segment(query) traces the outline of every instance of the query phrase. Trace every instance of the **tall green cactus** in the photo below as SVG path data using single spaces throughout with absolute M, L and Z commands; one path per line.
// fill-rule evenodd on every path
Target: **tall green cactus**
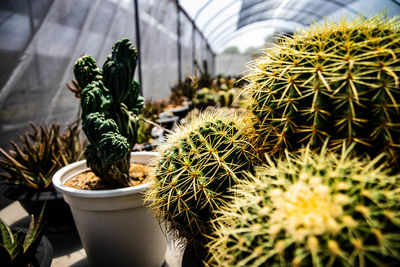
M 399 187 L 400 175 L 392 176 L 387 173 L 391 172 L 382 165 L 378 166 L 379 157 L 372 160 L 358 158 L 350 156 L 350 149 L 343 149 L 341 156 L 330 152 L 329 154 L 323 146 L 321 154 L 315 154 L 304 152 L 300 155 L 287 154 L 286 158 L 268 164 L 258 168 L 249 182 L 244 182 L 235 189 L 235 196 L 230 204 L 220 212 L 220 216 L 215 222 L 215 237 L 209 245 L 211 254 L 210 265 L 224 267 L 247 266 L 363 266 L 400 266 L 400 192 Z
M 90 143 L 86 148 L 85 153 L 88 165 L 97 176 L 105 181 L 112 187 L 130 186 L 129 172 L 130 160 L 130 152 L 135 144 L 137 136 L 138 120 L 137 116 L 144 105 L 144 100 L 139 94 L 139 83 L 133 79 L 137 61 L 137 51 L 131 42 L 127 39 L 122 39 L 113 46 L 112 53 L 107 58 L 103 66 L 103 70 L 99 69 L 94 59 L 90 56 L 84 56 L 75 61 L 74 74 L 79 86 L 83 88 L 81 96 L 82 118 L 83 129 Z
M 275 48 L 266 50 L 266 54 L 254 61 L 246 78 L 249 82 L 247 89 L 253 100 L 252 110 L 256 118 L 255 126 L 259 134 L 259 146 L 263 153 L 282 154 L 284 150 L 297 151 L 308 145 L 318 149 L 328 137 L 330 149 L 337 149 L 343 141 L 357 143 L 355 151 L 373 156 L 385 151 L 390 156 L 388 160 L 400 166 L 400 86 L 399 82 L 400 72 L 400 21 L 397 17 L 389 21 L 379 16 L 368 19 L 358 18 L 350 23 L 343 21 L 337 24 L 328 22 L 324 25 L 318 25 L 289 37 L 283 37 Z
M 200 253 L 207 240 L 206 236 L 210 234 L 210 220 L 214 218 L 215 213 L 227 200 L 229 196 L 228 189 L 233 185 L 238 183 L 244 176 L 244 172 L 250 171 L 252 167 L 253 157 L 250 134 L 252 133 L 251 121 L 245 119 L 245 117 L 221 111 L 217 112 L 213 110 L 202 114 L 186 125 L 182 126 L 172 134 L 168 136 L 166 142 L 158 149 L 162 156 L 156 167 L 156 178 L 147 194 L 147 198 L 152 201 L 152 206 L 160 219 L 166 222 L 167 229 L 181 237 L 185 238 L 188 246 Z

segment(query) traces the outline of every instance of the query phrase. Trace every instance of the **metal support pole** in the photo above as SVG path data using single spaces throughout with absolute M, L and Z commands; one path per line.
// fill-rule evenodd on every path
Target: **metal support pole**
M 143 86 L 142 71 L 141 64 L 142 66 L 141 55 L 141 45 L 140 30 L 140 26 L 139 11 L 138 0 L 134 0 L 135 15 L 135 19 L 136 39 L 136 44 L 138 52 L 138 72 L 140 87 L 139 89 L 140 95 L 143 95 Z
M 179 2 L 180 1 L 176 0 L 177 14 L 177 44 L 178 62 L 178 82 L 180 83 L 182 80 L 182 72 L 181 74 L 182 64 L 181 59 L 182 61 L 181 54 L 181 30 L 180 11 L 180 7 Z
M 193 21 L 192 36 L 192 67 L 193 65 L 192 73 L 195 74 L 196 72 L 196 66 L 195 62 L 196 56 L 196 37 L 195 39 L 196 28 L 195 24 Z

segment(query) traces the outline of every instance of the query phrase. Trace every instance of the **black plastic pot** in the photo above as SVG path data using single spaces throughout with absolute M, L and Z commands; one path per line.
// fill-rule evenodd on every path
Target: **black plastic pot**
M 62 194 L 55 191 L 39 191 L 27 190 L 23 188 L 19 188 L 12 185 L 3 185 L 6 186 L 4 192 L 4 196 L 11 200 L 18 201 L 26 211 L 28 214 L 32 214 L 36 217 L 39 216 L 45 202 L 46 202 L 46 207 L 44 215 L 44 220 L 46 223 L 46 229 L 51 232 L 61 232 L 75 229 L 75 225 L 73 219 L 69 206 L 64 202 Z
M 54 253 L 53 247 L 52 246 L 49 240 L 44 236 L 42 236 L 42 238 L 37 250 L 35 254 L 35 259 L 33 263 L 32 262 L 32 266 L 37 267 L 50 267 L 53 259 Z
M 183 254 L 181 266 L 184 267 L 204 267 L 204 264 L 203 264 L 201 259 L 199 259 L 195 252 L 190 247 L 186 247 Z
M 167 112 L 171 112 L 174 116 L 178 116 L 180 120 L 181 119 L 185 118 L 189 111 L 189 107 L 188 105 L 184 105 L 186 106 L 172 108 L 167 110 Z
M 172 130 L 173 126 L 178 122 L 179 118 L 178 116 L 174 116 L 170 117 L 166 117 L 158 119 L 155 121 L 158 123 L 163 127 L 169 130 Z
M 34 255 L 32 259 L 28 259 L 29 262 L 31 267 L 50 267 L 54 256 L 54 252 L 53 247 L 50 241 L 43 234 Z M 19 232 L 27 233 L 28 229 L 27 228 L 19 227 L 10 227 L 13 232 L 21 231 Z

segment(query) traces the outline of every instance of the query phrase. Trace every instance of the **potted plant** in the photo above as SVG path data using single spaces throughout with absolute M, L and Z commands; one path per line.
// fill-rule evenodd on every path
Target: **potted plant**
M 65 201 L 69 204 L 84 248 L 89 262 L 93 266 L 161 266 L 164 260 L 167 242 L 160 225 L 145 205 L 143 194 L 150 185 L 143 180 L 143 175 L 149 167 L 130 164 L 149 164 L 158 154 L 154 152 L 137 152 L 131 153 L 136 141 L 138 124 L 138 115 L 145 101 L 139 94 L 139 83 L 133 79 L 137 58 L 137 53 L 132 43 L 127 39 L 122 39 L 113 46 L 112 53 L 107 58 L 101 71 L 92 57 L 84 56 L 77 60 L 74 69 L 75 77 L 81 89 L 81 114 L 83 130 L 89 142 L 85 151 L 86 161 L 77 162 L 61 169 L 54 175 L 53 183 L 57 190 L 63 193 Z M 137 177 L 132 177 L 131 171 L 141 172 Z
M 11 228 L 2 220 L 0 218 L 0 230 L 1 234 L 0 239 L 0 266 L 17 267 L 50 267 L 53 257 L 53 249 L 51 244 L 47 238 L 43 235 L 44 229 L 44 224 L 42 223 L 43 217 L 44 206 L 37 220 L 36 221 L 35 216 L 31 216 L 30 224 L 28 229 L 22 228 L 17 229 Z
M 168 135 L 164 143 L 160 145 L 157 149 L 161 156 L 156 165 L 156 175 L 150 189 L 147 193 L 147 197 L 159 219 L 163 221 L 168 232 L 181 241 L 186 250 L 192 252 L 196 259 L 203 259 L 207 253 L 205 246 L 211 233 L 211 222 L 216 216 L 216 212 L 226 203 L 230 196 L 229 188 L 243 179 L 245 172 L 251 171 L 255 160 L 251 141 L 252 129 L 251 122 L 246 115 L 239 115 L 226 110 L 211 110 L 193 118 L 186 124 L 180 125 L 172 134 Z
M 59 231 L 73 228 L 73 219 L 69 208 L 63 200 L 61 194 L 57 192 L 52 185 L 51 180 L 55 172 L 60 168 L 83 158 L 83 143 L 79 136 L 80 130 L 77 121 L 67 127 L 65 131 L 61 134 L 59 124 L 52 124 L 48 127 L 45 125 L 38 126 L 31 123 L 32 130 L 21 136 L 19 144 L 11 141 L 12 148 L 8 153 L 0 148 L 0 179 L 1 183 L 4 188 L 4 196 L 11 200 L 19 201 L 28 214 L 32 214 L 38 217 L 46 201 L 46 213 L 44 216 L 47 223 L 47 230 L 52 231 Z

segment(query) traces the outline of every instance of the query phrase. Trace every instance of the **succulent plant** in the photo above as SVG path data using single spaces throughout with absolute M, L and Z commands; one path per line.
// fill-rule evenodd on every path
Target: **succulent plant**
M 383 154 L 371 160 L 367 158 L 358 158 L 350 155 L 354 142 L 348 150 L 343 146 L 342 154 L 330 153 L 323 145 L 321 155 L 307 151 L 297 155 L 287 153 L 286 157 L 257 168 L 249 182 L 245 181 L 234 189 L 235 195 L 231 203 L 222 210 L 218 219 L 214 221 L 215 232 L 213 241 L 209 245 L 211 254 L 210 265 L 221 266 L 392 266 L 398 266 L 400 262 L 400 192 L 399 188 L 400 176 L 390 175 L 388 169 L 378 164 Z
M 29 227 L 26 233 L 20 231 L 14 232 L 10 228 L 4 221 L 0 219 L 0 262 L 1 266 L 16 267 L 34 266 L 30 264 L 35 263 L 34 256 L 43 235 L 44 225 L 42 222 L 42 218 L 44 210 L 43 207 L 41 214 L 36 221 L 32 214 Z
M 234 101 L 235 95 L 235 91 L 234 89 L 230 89 L 226 91 L 224 91 L 222 90 L 218 92 L 218 103 L 220 107 L 231 107 Z
M 20 136 L 20 144 L 10 141 L 12 148 L 8 153 L 4 150 L 0 148 L 0 178 L 1 182 L 13 184 L 36 190 L 52 190 L 52 185 L 51 180 L 55 172 L 60 168 L 83 158 L 83 143 L 79 135 L 80 131 L 78 123 L 76 122 L 66 127 L 68 128 L 60 135 L 60 125 L 56 124 L 52 124 L 48 127 L 45 125 L 39 126 L 31 124 L 32 131 L 24 133 L 24 136 Z
M 227 111 L 218 111 L 213 110 L 203 113 L 198 117 L 192 119 L 188 124 L 179 126 L 172 134 L 168 135 L 165 143 L 157 148 L 161 155 L 156 167 L 156 179 L 147 193 L 147 199 L 151 201 L 151 205 L 160 219 L 165 222 L 167 228 L 171 233 L 184 238 L 187 245 L 195 250 L 200 251 L 206 242 L 206 235 L 210 234 L 210 220 L 214 218 L 214 211 L 218 210 L 226 201 L 229 194 L 228 189 L 243 179 L 244 171 L 251 171 L 253 159 L 252 148 L 249 137 L 252 133 L 251 120 L 246 120 L 244 116 L 235 115 Z
M 194 103 L 195 107 L 199 109 L 199 110 L 203 110 L 210 106 L 216 106 L 217 102 L 217 97 L 213 91 L 212 91 L 208 88 L 205 87 L 197 91 L 194 99 Z
M 139 84 L 133 77 L 137 62 L 137 51 L 131 42 L 127 39 L 122 39 L 114 44 L 111 54 L 107 58 L 101 71 L 98 67 L 94 59 L 90 56 L 85 55 L 77 60 L 74 67 L 75 78 L 82 89 L 81 97 L 82 119 L 83 129 L 90 143 L 86 148 L 85 153 L 88 165 L 96 175 L 111 187 L 125 187 L 133 185 L 129 178 L 130 152 L 134 146 L 137 138 L 138 120 L 137 116 L 144 105 L 144 100 L 139 94 Z
M 378 16 L 368 19 L 357 18 L 350 23 L 342 21 L 337 24 L 327 22 L 323 25 L 318 25 L 289 37 L 282 37 L 275 48 L 267 50 L 263 56 L 253 61 L 246 79 L 250 82 L 246 90 L 250 94 L 253 101 L 252 110 L 256 118 L 255 127 L 259 135 L 259 146 L 262 153 L 281 154 L 286 150 L 297 151 L 308 145 L 314 148 L 320 148 L 326 138 L 329 138 L 329 147 L 335 150 L 345 141 L 358 143 L 355 149 L 359 154 L 366 153 L 373 157 L 384 151 L 390 156 L 388 160 L 392 162 L 398 161 L 400 150 L 400 89 L 399 85 L 400 67 L 400 34 L 398 17 L 390 20 Z

